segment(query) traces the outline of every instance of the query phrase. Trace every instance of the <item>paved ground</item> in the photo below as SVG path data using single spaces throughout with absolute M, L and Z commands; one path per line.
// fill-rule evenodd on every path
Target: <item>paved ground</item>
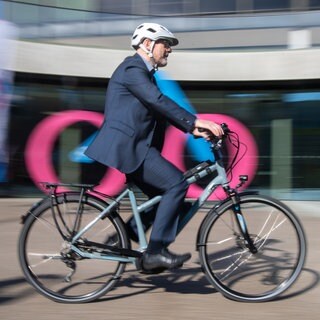
M 319 319 L 320 315 L 319 301 L 320 297 L 319 275 L 320 269 L 320 221 L 319 202 L 300 202 L 290 203 L 302 220 L 308 239 L 308 256 L 306 264 L 301 276 L 291 289 L 279 300 L 265 303 L 253 304 L 233 302 L 225 298 L 208 284 L 197 263 L 197 254 L 194 250 L 192 260 L 183 269 L 152 276 L 142 275 L 130 269 L 125 275 L 115 290 L 95 303 L 76 305 L 70 305 L 55 303 L 37 294 L 33 288 L 25 282 L 18 263 L 17 254 L 17 240 L 20 228 L 19 218 L 36 199 L 0 199 L 0 252 L 1 256 L 0 273 L 0 319 L 37 319 L 42 320 L 57 319 L 61 320 L 66 319 L 139 319 L 223 319 L 300 319 Z M 192 251 L 194 246 L 196 231 L 202 218 L 200 213 L 178 238 L 174 249 L 179 252 Z

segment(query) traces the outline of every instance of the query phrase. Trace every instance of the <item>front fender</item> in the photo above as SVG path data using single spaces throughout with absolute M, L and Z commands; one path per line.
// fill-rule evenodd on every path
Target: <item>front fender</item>
M 202 229 L 206 221 L 215 213 L 217 209 L 229 201 L 231 201 L 230 198 L 227 198 L 223 200 L 214 205 L 212 209 L 209 210 L 209 211 L 203 219 L 198 230 L 196 241 L 196 251 L 198 251 L 199 245 L 199 240 Z M 241 197 L 241 196 L 250 195 L 256 195 L 260 192 L 256 191 L 244 191 L 237 194 Z

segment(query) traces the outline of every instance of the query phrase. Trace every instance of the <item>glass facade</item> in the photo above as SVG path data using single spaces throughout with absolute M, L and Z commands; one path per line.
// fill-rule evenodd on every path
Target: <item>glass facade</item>
M 188 98 L 198 113 L 213 113 L 230 115 L 242 122 L 252 133 L 258 146 L 259 155 L 257 172 L 250 188 L 276 193 L 279 198 L 288 199 L 304 199 L 313 200 L 320 196 L 320 142 L 318 138 L 320 134 L 319 118 L 320 114 L 320 81 L 287 81 L 283 82 L 228 83 L 214 82 L 180 82 Z M 102 79 L 96 79 L 25 74 L 16 74 L 16 82 L 11 109 L 10 144 L 10 189 L 12 194 L 37 194 L 39 191 L 30 179 L 30 175 L 25 164 L 25 152 L 26 146 L 35 127 L 50 115 L 71 110 L 86 110 L 103 114 L 105 91 L 109 81 Z M 56 137 L 51 155 L 51 160 L 60 179 L 64 182 L 78 182 L 97 183 L 106 171 L 102 165 L 70 159 L 69 153 L 96 131 L 96 127 L 82 120 L 64 128 Z M 185 147 L 184 156 L 186 167 L 193 165 L 187 147 Z
M 140 20 L 165 18 L 164 24 L 175 32 L 194 32 L 221 31 L 222 38 L 226 36 L 225 30 L 232 32 L 237 29 L 280 30 L 310 29 L 314 48 L 319 42 L 319 18 L 317 14 L 307 17 L 303 14 L 297 20 L 290 12 L 317 12 L 320 8 L 320 0 L 228 0 L 224 1 L 188 0 L 112 0 L 71 1 L 55 0 L 0 1 L 0 16 L 15 23 L 19 29 L 21 40 L 50 43 L 50 39 L 71 37 L 76 38 L 86 37 L 111 36 L 129 35 Z M 320 128 L 320 79 L 307 80 L 275 81 L 185 81 L 179 82 L 197 113 L 230 115 L 240 121 L 252 132 L 258 147 L 258 167 L 250 187 L 272 193 L 283 199 L 299 199 L 314 200 L 320 197 L 320 144 L 319 140 Z M 8 140 L 9 156 L 8 182 L 4 188 L 8 195 L 38 195 L 40 191 L 32 180 L 26 159 L 26 154 L 35 129 L 49 117 L 56 114 L 64 116 L 66 111 L 87 111 L 102 115 L 108 79 L 37 74 L 33 71 L 29 73 L 16 72 L 10 109 L 9 136 Z M 66 123 L 56 134 L 46 155 L 58 177 L 64 182 L 78 182 L 97 183 L 107 170 L 104 167 L 70 155 L 75 150 L 96 131 L 96 126 L 83 119 Z M 192 153 L 185 146 L 183 154 L 186 168 L 193 164 Z M 214 50 L 208 42 L 184 50 Z M 270 50 L 271 45 L 262 44 L 258 50 Z M 286 50 L 287 42 L 285 38 L 278 46 Z M 240 43 L 232 46 L 231 50 L 240 50 Z M 50 127 L 43 134 L 50 134 Z M 227 16 L 226 20 L 219 20 L 223 16 Z M 250 50 L 257 49 L 252 45 Z M 86 46 L 86 41 L 80 45 Z

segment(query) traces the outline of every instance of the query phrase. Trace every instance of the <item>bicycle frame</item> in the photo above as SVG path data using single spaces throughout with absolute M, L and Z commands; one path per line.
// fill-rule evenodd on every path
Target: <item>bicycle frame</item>
M 135 194 L 133 190 L 133 185 L 129 183 L 127 188 L 116 198 L 93 220 L 73 236 L 71 243 L 71 248 L 82 257 L 87 258 L 96 258 L 108 260 L 112 260 L 122 262 L 133 262 L 137 259 L 133 257 L 125 257 L 113 255 L 97 257 L 98 256 L 88 253 L 84 253 L 75 246 L 76 241 L 101 219 L 103 219 L 112 212 L 117 205 L 128 195 L 133 215 L 136 222 L 138 232 L 139 244 L 137 251 L 142 252 L 146 249 L 148 244 L 141 220 L 140 213 L 154 206 L 160 202 L 162 197 L 160 195 L 146 201 L 139 205 L 137 203 Z M 188 212 L 183 219 L 179 221 L 177 233 L 181 232 L 185 226 L 192 218 L 218 186 L 221 185 L 225 188 L 228 187 L 228 182 L 226 172 L 221 159 L 220 159 L 187 179 L 188 186 L 193 183 L 212 173 L 217 172 L 217 175 L 210 181 L 201 194 L 194 202 Z
M 75 234 L 70 243 L 71 248 L 82 257 L 87 258 L 94 258 L 124 262 L 130 262 L 137 263 L 137 259 L 146 249 L 148 244 L 141 220 L 140 213 L 154 206 L 160 202 L 162 197 L 159 195 L 148 200 L 139 205 L 137 203 L 132 184 L 128 183 L 128 187 L 102 211 L 99 215 L 83 228 Z M 101 254 L 95 254 L 83 252 L 77 248 L 76 243 L 86 232 L 100 220 L 108 216 L 126 196 L 128 196 L 133 215 L 137 226 L 139 243 L 139 248 L 136 250 L 129 250 L 131 254 L 126 257 L 114 249 L 115 253 Z M 216 172 L 217 174 L 207 185 L 198 198 L 196 199 L 187 213 L 178 223 L 177 234 L 181 232 L 185 226 L 192 218 L 218 186 L 222 186 L 227 196 L 233 201 L 233 209 L 237 223 L 249 248 L 252 253 L 256 253 L 256 249 L 249 235 L 246 224 L 241 212 L 237 190 L 230 188 L 226 171 L 222 160 L 221 145 L 223 140 L 213 140 L 210 147 L 216 161 L 213 163 L 208 163 L 204 166 L 199 165 L 195 167 L 195 171 L 192 170 L 191 175 L 186 175 L 186 182 L 190 185 L 212 173 Z M 241 182 L 238 187 L 245 181 L 240 178 Z M 81 195 L 85 193 L 82 186 Z

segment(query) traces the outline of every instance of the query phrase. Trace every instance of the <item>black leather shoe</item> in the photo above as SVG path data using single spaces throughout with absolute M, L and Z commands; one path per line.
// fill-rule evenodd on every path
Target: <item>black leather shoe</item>
M 185 262 L 191 258 L 191 254 L 189 253 L 184 254 L 180 255 L 172 253 L 167 249 L 166 248 L 161 250 L 161 252 L 156 254 L 148 253 L 149 252 L 144 253 L 142 260 L 142 267 L 145 271 L 162 270 L 169 269 L 173 269 L 181 267 L 183 264 Z

